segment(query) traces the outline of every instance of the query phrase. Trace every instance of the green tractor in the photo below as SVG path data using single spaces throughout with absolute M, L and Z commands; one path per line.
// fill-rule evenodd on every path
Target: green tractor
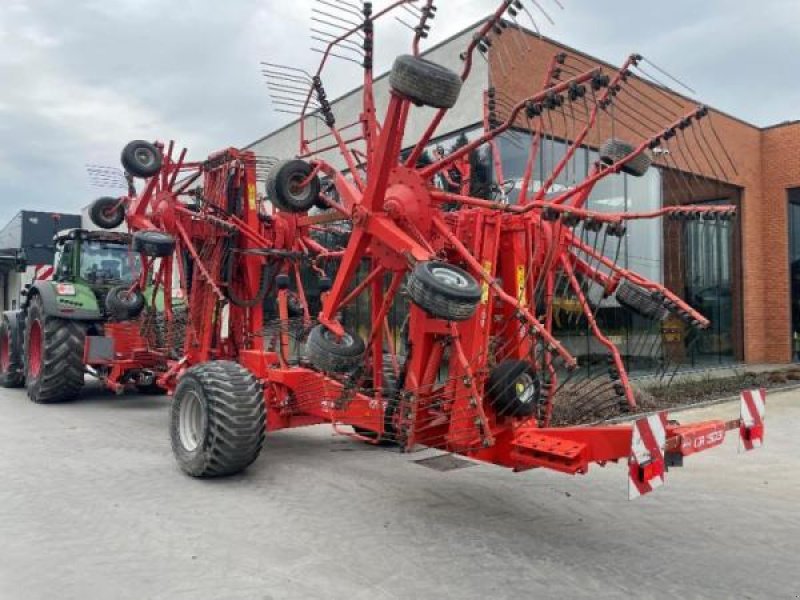
M 74 229 L 58 233 L 55 238 L 55 268 L 52 280 L 33 281 L 24 291 L 20 310 L 4 312 L 0 325 L 0 385 L 7 387 L 26 387 L 30 399 L 38 404 L 73 400 L 83 387 L 85 373 L 92 373 L 117 393 L 132 385 L 146 391 L 156 391 L 155 378 L 164 361 L 163 356 L 149 351 L 151 344 L 143 337 L 140 316 L 146 310 L 155 315 L 163 308 L 163 290 L 155 294 L 152 289 L 135 290 L 140 270 L 140 255 L 130 250 L 139 242 L 127 233 Z M 159 249 L 164 257 L 174 249 L 168 243 Z

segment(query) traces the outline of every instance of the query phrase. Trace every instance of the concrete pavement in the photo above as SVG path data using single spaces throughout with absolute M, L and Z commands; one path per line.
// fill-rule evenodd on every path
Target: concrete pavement
M 0 600 L 184 599 L 395 598 L 592 598 L 798 598 L 800 590 L 800 391 L 770 395 L 766 448 L 738 457 L 733 435 L 723 447 L 688 460 L 685 469 L 670 471 L 666 488 L 634 503 L 627 502 L 624 465 L 614 465 L 577 478 L 546 472 L 513 473 L 481 464 L 442 473 L 415 462 L 435 453 L 400 454 L 332 436 L 327 426 L 271 434 L 260 458 L 245 474 L 227 480 L 197 481 L 182 475 L 173 463 L 167 432 L 168 398 L 115 396 L 90 388 L 78 402 L 49 406 L 33 405 L 20 390 L 0 390 Z M 730 404 L 698 410 L 691 417 L 736 416 L 738 406 Z

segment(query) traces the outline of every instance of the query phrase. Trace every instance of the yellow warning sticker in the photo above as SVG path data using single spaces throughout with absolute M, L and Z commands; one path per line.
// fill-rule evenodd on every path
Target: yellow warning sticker
M 524 265 L 518 265 L 516 269 L 517 297 L 517 299 L 522 307 L 527 306 L 526 281 L 526 270 Z
M 481 304 L 487 304 L 489 299 L 489 285 L 485 280 L 482 285 L 482 289 Z M 492 275 L 493 263 L 490 261 L 484 261 L 482 265 L 484 271 L 491 277 L 494 275 Z
M 256 188 L 255 184 L 248 184 L 248 203 L 251 210 L 255 211 L 257 210 L 256 197 Z

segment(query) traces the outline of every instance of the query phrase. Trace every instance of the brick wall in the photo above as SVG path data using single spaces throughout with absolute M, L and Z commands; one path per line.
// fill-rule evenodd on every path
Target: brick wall
M 676 153 L 665 166 L 688 170 L 741 187 L 739 228 L 741 255 L 741 299 L 743 318 L 744 360 L 751 363 L 788 361 L 791 355 L 788 256 L 787 188 L 800 185 L 800 123 L 763 130 L 712 109 L 711 119 L 723 145 L 734 162 L 736 173 L 728 164 L 723 153 L 720 157 L 725 173 L 711 161 L 691 160 Z M 573 58 L 569 62 L 585 70 L 598 65 L 612 74 L 616 69 L 589 56 L 551 41 L 513 30 L 508 31 L 494 42 L 490 58 L 490 78 L 504 104 L 512 104 L 539 91 L 554 53 L 565 52 Z M 641 80 L 634 79 L 627 99 L 632 104 L 635 96 L 659 99 L 674 110 L 689 112 L 697 105 L 694 101 Z M 585 142 L 594 147 L 612 135 L 634 142 L 642 140 L 644 127 L 637 126 L 635 131 L 628 130 L 607 118 L 601 118 L 598 132 Z M 576 131 L 553 120 L 554 135 L 573 140 Z M 700 155 L 694 137 L 686 135 L 682 145 Z M 658 123 L 669 124 L 662 114 L 651 114 Z M 498 111 L 501 115 L 508 110 L 501 106 Z M 706 123 L 705 135 L 712 135 Z M 521 119 L 517 125 L 526 126 Z

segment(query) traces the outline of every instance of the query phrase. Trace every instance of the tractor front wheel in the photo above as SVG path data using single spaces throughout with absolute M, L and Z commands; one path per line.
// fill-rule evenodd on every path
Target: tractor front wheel
M 24 383 L 22 353 L 19 342 L 16 336 L 7 317 L 4 316 L 0 325 L 0 385 L 7 388 L 20 388 Z
M 433 317 L 453 321 L 465 321 L 472 317 L 481 299 L 482 290 L 476 279 L 464 270 L 444 262 L 434 261 L 425 261 L 417 264 L 408 279 L 407 290 L 414 303 Z
M 190 476 L 203 478 L 233 475 L 242 471 L 257 459 L 264 441 L 266 413 L 262 386 L 249 371 L 237 363 L 229 361 L 212 361 L 200 364 L 188 370 L 181 378 L 175 391 L 171 412 L 170 433 L 173 451 L 180 468 Z
M 25 377 L 27 394 L 34 403 L 51 403 L 72 400 L 79 394 L 84 384 L 84 366 L 83 359 L 85 335 L 85 328 L 80 322 L 45 316 L 41 299 L 36 295 L 31 298 L 26 321 L 24 349 L 25 359 Z

